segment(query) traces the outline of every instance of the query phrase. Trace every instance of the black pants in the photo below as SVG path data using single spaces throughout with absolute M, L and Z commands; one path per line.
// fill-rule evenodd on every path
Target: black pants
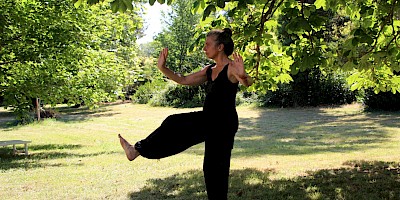
M 218 115 L 210 115 L 203 111 L 194 112 L 178 114 L 168 116 L 158 128 L 145 139 L 136 143 L 135 147 L 143 157 L 151 159 L 158 159 L 174 155 L 181 152 L 194 145 L 205 142 L 205 152 L 204 156 L 203 169 L 208 198 L 211 200 L 222 200 L 227 199 L 228 186 L 231 151 L 233 147 L 234 137 L 238 127 L 237 113 Z

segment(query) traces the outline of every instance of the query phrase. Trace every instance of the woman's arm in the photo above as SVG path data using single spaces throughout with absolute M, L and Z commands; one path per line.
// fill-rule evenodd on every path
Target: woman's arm
M 167 67 L 166 66 L 166 61 L 168 54 L 168 49 L 164 48 L 160 53 L 157 66 L 161 72 L 165 75 L 170 79 L 178 83 L 178 84 L 187 85 L 193 86 L 202 84 L 203 83 L 207 80 L 206 72 L 206 68 L 203 68 L 203 69 L 199 71 L 186 76 L 174 72 Z
M 251 86 L 253 84 L 253 80 L 246 72 L 244 68 L 243 60 L 241 56 L 239 54 L 235 53 L 233 55 L 233 60 L 230 64 L 232 67 L 231 73 L 241 84 L 247 87 Z

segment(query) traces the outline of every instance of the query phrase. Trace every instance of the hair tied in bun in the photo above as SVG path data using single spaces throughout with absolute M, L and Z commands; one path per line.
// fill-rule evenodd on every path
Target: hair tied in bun
M 231 29 L 227 28 L 224 28 L 223 31 L 223 33 L 227 34 L 230 38 L 232 36 L 232 32 Z

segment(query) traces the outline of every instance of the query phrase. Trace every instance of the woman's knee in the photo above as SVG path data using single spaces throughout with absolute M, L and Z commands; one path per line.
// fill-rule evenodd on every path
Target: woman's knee
M 163 126 L 174 123 L 175 120 L 176 122 L 176 116 L 178 115 L 174 114 L 172 115 L 170 115 L 166 117 L 162 123 L 162 125 L 165 125 Z

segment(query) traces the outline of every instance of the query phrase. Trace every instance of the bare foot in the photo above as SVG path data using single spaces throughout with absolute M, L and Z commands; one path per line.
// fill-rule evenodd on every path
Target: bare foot
M 140 154 L 135 148 L 135 147 L 128 142 L 119 134 L 118 135 L 119 139 L 120 137 L 120 142 L 122 147 L 124 150 L 129 161 L 131 161 L 138 157 Z

